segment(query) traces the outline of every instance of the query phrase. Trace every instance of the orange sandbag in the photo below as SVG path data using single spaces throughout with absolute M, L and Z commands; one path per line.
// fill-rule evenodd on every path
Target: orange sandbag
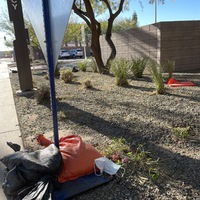
M 43 135 L 39 134 L 36 139 L 37 139 L 38 144 L 42 146 L 47 147 L 51 144 L 53 143 L 53 142 L 45 138 Z
M 61 151 L 62 157 L 62 161 L 63 163 L 59 173 L 58 180 L 61 183 L 78 178 L 78 177 L 87 175 L 94 172 L 94 160 L 97 158 L 102 157 L 102 156 L 95 148 L 88 144 L 84 142 L 83 142 L 81 137 L 77 135 L 71 135 L 64 137 L 60 138 L 59 143 L 60 153 Z M 47 139 L 43 136 L 39 135 L 37 140 L 41 142 L 38 144 L 40 144 L 44 146 L 49 144 L 50 146 L 51 142 L 51 141 Z
M 66 181 L 75 179 L 81 176 L 87 175 L 94 172 L 94 160 L 97 158 L 102 157 L 102 156 L 95 148 L 90 145 L 83 142 L 80 136 L 74 135 L 70 135 L 65 137 L 64 137 L 59 140 L 59 145 L 63 160 L 63 166 L 62 166 L 58 177 L 58 181 L 61 183 L 66 182 Z
M 183 82 L 178 81 L 172 78 L 171 77 L 168 81 L 168 85 L 171 87 L 175 87 L 190 86 L 196 86 L 193 82 L 189 81 Z

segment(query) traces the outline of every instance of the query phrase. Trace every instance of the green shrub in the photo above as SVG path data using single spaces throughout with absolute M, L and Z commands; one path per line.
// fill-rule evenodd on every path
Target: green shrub
M 97 73 L 98 71 L 97 65 L 95 60 L 92 56 L 91 58 L 90 67 L 92 68 L 93 72 Z
M 129 68 L 128 64 L 128 61 L 126 59 L 122 58 L 118 59 L 114 59 L 114 60 L 110 62 L 110 68 L 111 74 L 112 72 L 116 79 L 116 85 L 121 86 L 127 86 L 128 84 L 128 66 Z
M 57 65 L 55 70 L 54 73 L 54 77 L 59 77 L 60 75 L 60 71 L 58 65 Z
M 130 69 L 134 76 L 134 77 L 139 78 L 143 77 L 142 76 L 148 61 L 148 58 L 141 58 L 133 59 L 133 57 L 130 61 Z
M 178 137 L 184 139 L 182 138 L 186 138 L 189 137 L 190 133 L 189 134 L 190 126 L 186 126 L 188 127 L 174 127 L 172 131 L 173 131 L 174 135 Z
M 65 83 L 69 83 L 72 82 L 73 77 L 73 73 L 71 71 L 67 70 L 64 70 L 60 72 L 60 79 L 64 81 Z
M 127 162 L 130 161 L 130 157 L 128 155 L 131 151 L 131 150 L 128 144 L 124 138 L 114 138 L 110 143 L 108 146 L 103 147 L 102 152 L 102 154 L 115 162 L 119 163 L 123 163 L 126 157 L 127 158 L 128 158 Z
M 137 173 L 141 174 L 141 172 L 146 174 L 146 176 L 148 176 L 150 180 L 155 181 L 159 178 L 160 178 L 160 170 L 158 164 L 159 159 L 156 159 L 156 160 L 151 157 L 149 152 L 145 151 L 144 147 L 141 143 L 137 148 L 131 150 L 130 146 L 124 138 L 114 138 L 110 143 L 109 145 L 104 146 L 101 152 L 105 156 L 112 160 L 112 161 L 124 166 L 125 166 L 132 163 L 131 171 L 133 171 L 130 173 Z
M 39 104 L 46 102 L 49 102 L 50 100 L 50 88 L 46 85 L 41 85 L 40 88 L 37 89 L 36 94 L 36 102 Z
M 148 69 L 151 75 L 151 77 L 155 84 L 156 94 L 164 94 L 166 93 L 166 89 L 165 88 L 162 74 L 162 70 L 161 66 L 156 63 L 157 62 L 150 60 L 152 61 L 148 62 Z
M 89 63 L 89 61 L 90 60 L 86 59 L 85 60 L 77 62 L 77 64 L 80 70 L 84 72 L 86 72 L 87 67 Z

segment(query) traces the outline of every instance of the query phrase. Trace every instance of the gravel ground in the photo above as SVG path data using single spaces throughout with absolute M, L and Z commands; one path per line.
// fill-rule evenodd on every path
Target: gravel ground
M 148 74 L 144 74 L 144 78 L 136 79 L 130 77 L 129 82 L 129 86 L 125 88 L 116 86 L 114 77 L 90 72 L 79 72 L 74 73 L 74 80 L 69 85 L 58 79 L 55 79 L 57 98 L 57 107 L 58 113 L 65 113 L 65 118 L 59 118 L 58 124 L 60 137 L 69 134 L 78 134 L 87 142 L 94 146 L 99 150 L 112 139 L 121 137 L 125 138 L 130 145 L 133 151 L 142 143 L 144 151 L 149 153 L 154 160 L 158 159 L 159 178 L 154 181 L 150 180 L 148 175 L 142 167 L 135 163 L 130 163 L 125 166 L 126 170 L 124 177 L 117 177 L 112 181 L 107 184 L 75 197 L 74 200 L 138 200 L 142 199 L 169 200 L 200 199 L 200 111 L 200 74 L 174 74 L 174 78 L 180 80 L 189 80 L 194 82 L 198 86 L 192 87 L 169 88 L 166 84 L 167 91 L 167 95 L 157 95 L 153 94 L 155 87 Z M 26 150 L 35 150 L 41 148 L 36 142 L 35 137 L 39 134 L 44 134 L 47 138 L 52 138 L 52 116 L 49 103 L 37 104 L 34 94 L 30 94 L 25 96 L 18 96 L 14 93 L 19 89 L 18 74 L 13 72 L 10 76 L 21 132 Z M 38 88 L 45 84 L 48 85 L 49 81 L 44 79 L 45 71 L 35 70 L 33 73 L 34 86 Z M 172 127 L 186 127 L 190 125 L 189 135 L 185 140 L 173 135 Z M 85 89 L 82 83 L 87 79 L 91 80 L 93 87 L 92 89 Z

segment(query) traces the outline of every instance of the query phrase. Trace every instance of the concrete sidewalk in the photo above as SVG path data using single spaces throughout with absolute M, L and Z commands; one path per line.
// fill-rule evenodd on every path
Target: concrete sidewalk
M 13 60 L 5 59 L 0 59 L 0 158 L 4 157 L 4 156 L 14 152 L 9 146 L 7 146 L 6 142 L 11 142 L 19 144 L 22 148 L 23 150 L 23 147 L 22 140 L 20 136 L 20 132 L 18 120 L 15 107 L 11 85 L 9 77 L 9 71 L 8 66 L 12 61 Z M 0 162 L 0 198 L 1 200 L 5 200 L 7 199 L 4 194 L 2 188 L 2 182 L 3 184 L 5 166 Z

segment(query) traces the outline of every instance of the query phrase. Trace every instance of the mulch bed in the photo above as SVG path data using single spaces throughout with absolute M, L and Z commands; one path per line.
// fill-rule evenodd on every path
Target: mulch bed
M 144 74 L 143 78 L 137 79 L 129 77 L 129 87 L 119 87 L 115 85 L 115 77 L 91 72 L 78 72 L 74 73 L 74 78 L 72 83 L 68 84 L 59 79 L 55 79 L 56 89 L 58 120 L 58 124 L 60 137 L 69 134 L 77 134 L 83 137 L 84 140 L 100 150 L 114 138 L 125 138 L 134 152 L 139 145 L 143 145 L 145 152 L 149 152 L 152 158 L 158 161 L 160 174 L 158 179 L 154 181 L 150 179 L 147 172 L 143 170 L 141 166 L 137 169 L 135 163 L 125 165 L 126 171 L 124 177 L 117 177 L 109 183 L 73 198 L 79 200 L 79 199 L 114 200 L 157 199 L 168 200 L 175 199 L 179 200 L 200 198 L 200 123 L 200 78 L 199 74 L 173 74 L 177 80 L 189 80 L 194 82 L 198 86 L 190 87 L 169 88 L 166 84 L 167 94 L 163 95 L 154 95 L 155 86 L 148 74 Z M 38 134 L 43 134 L 48 138 L 52 139 L 53 131 L 52 115 L 49 102 L 45 102 L 41 104 L 36 103 L 35 93 L 29 94 L 25 96 L 17 96 L 15 93 L 19 88 L 18 74 L 12 73 L 10 76 L 20 127 L 25 149 L 33 151 L 42 147 L 37 144 L 36 138 Z M 39 88 L 43 85 L 49 85 L 49 80 L 44 79 L 45 70 L 33 70 L 33 75 L 34 87 Z M 186 127 L 190 126 L 189 134 L 187 138 L 180 138 L 173 134 L 173 127 Z M 87 79 L 92 82 L 93 89 L 85 89 L 83 82 Z

